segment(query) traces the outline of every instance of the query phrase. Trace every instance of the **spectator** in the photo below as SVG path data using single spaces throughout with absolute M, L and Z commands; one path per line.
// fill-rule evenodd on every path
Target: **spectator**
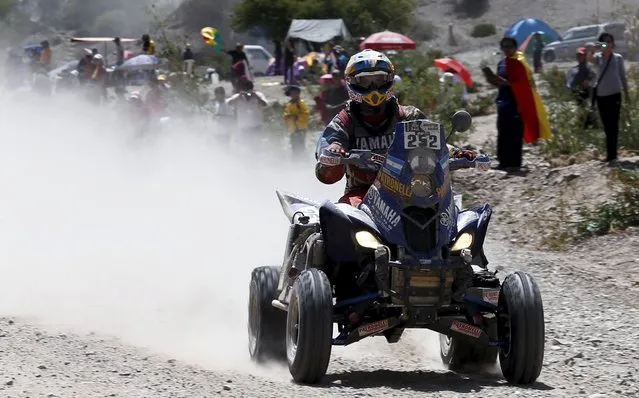
M 408 67 L 405 67 L 403 71 L 404 73 L 404 78 L 406 78 L 408 80 L 412 79 L 413 75 L 413 73 L 412 68 Z
M 286 90 L 285 94 L 291 98 L 286 105 L 283 116 L 287 123 L 290 136 L 290 142 L 292 151 L 294 156 L 298 155 L 304 151 L 305 147 L 306 133 L 308 130 L 309 114 L 310 116 L 309 110 L 304 100 L 300 98 L 301 90 L 299 86 L 289 86 Z
M 297 55 L 294 41 L 290 38 L 286 43 L 284 51 L 284 84 L 289 84 L 294 82 L 294 72 L 293 67 L 297 59 Z
M 498 168 L 513 171 L 521 168 L 523 143 L 533 143 L 540 138 L 547 139 L 551 137 L 551 132 L 545 108 L 539 95 L 536 91 L 532 71 L 523 53 L 517 50 L 517 41 L 512 37 L 505 37 L 499 42 L 505 57 L 498 63 L 497 74 L 493 73 L 489 67 L 482 68 L 488 82 L 499 88 L 498 95 L 496 101 L 498 110 L 497 125 L 498 133 L 497 154 L 500 164 Z
M 567 75 L 567 86 L 572 92 L 579 106 L 587 106 L 590 100 L 592 92 L 592 86 L 595 76 L 595 74 L 591 68 L 587 61 L 587 50 L 584 46 L 577 49 L 576 55 L 577 65 L 571 69 Z M 595 126 L 596 122 L 595 114 L 590 110 L 587 115 L 584 127 Z
M 571 89 L 580 104 L 582 104 L 590 98 L 592 83 L 595 75 L 587 61 L 587 50 L 584 46 L 577 49 L 576 55 L 576 59 L 578 63 L 570 72 L 567 87 Z
M 84 55 L 79 61 L 75 69 L 78 71 L 78 79 L 80 83 L 84 83 L 88 81 L 91 77 L 93 73 L 94 69 L 92 62 L 93 57 L 93 53 L 90 49 L 86 48 L 84 50 Z
M 229 104 L 226 98 L 225 87 L 219 86 L 214 89 L 215 98 L 213 120 L 216 122 L 218 131 L 217 134 L 221 144 L 228 146 L 230 142 L 231 132 L 236 121 L 235 113 L 233 109 Z
M 340 72 L 344 73 L 349 60 L 349 58 L 344 49 L 342 46 L 336 45 L 333 49 L 334 58 L 336 63 L 335 66 Z
M 116 47 L 116 65 L 119 66 L 123 64 L 124 62 L 124 51 L 123 47 L 121 43 L 121 39 L 119 37 L 115 37 L 113 41 Z
M 593 101 L 597 106 L 606 136 L 607 156 L 604 160 L 612 165 L 616 163 L 620 116 L 622 97 L 621 93 L 623 89 L 625 102 L 629 101 L 629 91 L 623 56 L 614 52 L 615 44 L 613 35 L 605 32 L 599 36 L 598 41 L 595 45 L 593 50 L 601 50 L 596 53 L 591 53 L 590 58 L 597 68 L 597 79 L 593 91 Z
M 232 57 L 231 64 L 231 81 L 233 85 L 235 92 L 239 92 L 241 88 L 240 81 L 244 78 L 249 79 L 249 69 L 250 65 L 246 54 L 243 50 L 244 46 L 243 44 L 238 42 L 234 50 L 230 50 L 226 52 Z
M 96 92 L 99 93 L 99 97 L 97 94 L 97 102 L 107 99 L 107 91 L 106 80 L 107 76 L 103 56 L 100 54 L 95 54 L 92 59 L 93 68 L 93 72 L 91 76 L 91 80 L 95 85 Z
M 115 91 L 118 96 L 123 100 L 126 92 L 124 77 L 123 72 L 119 70 L 112 71 L 112 76 L 115 81 Z M 115 37 L 113 41 L 116 47 L 116 65 L 117 67 L 121 66 L 124 62 L 124 50 L 119 37 Z
M 143 53 L 147 55 L 155 55 L 155 41 L 151 40 L 149 35 L 144 33 L 141 39 Z
M 263 116 L 264 109 L 268 104 L 267 100 L 261 92 L 255 91 L 253 82 L 249 80 L 241 81 L 240 92 L 235 94 L 228 99 L 228 103 L 235 108 L 235 112 L 237 119 L 238 132 L 243 138 L 254 139 L 256 135 L 261 134 L 264 115 Z
M 49 44 L 48 40 L 44 40 L 40 43 L 42 47 L 42 50 L 40 54 L 40 65 L 45 69 L 43 70 L 47 71 L 51 69 L 52 55 L 52 51 Z
M 463 81 L 459 76 L 456 71 L 451 68 L 447 68 L 440 78 L 440 82 L 444 94 L 449 95 L 457 92 L 455 90 L 459 90 L 461 98 L 462 105 L 466 106 L 468 99 L 468 95 L 466 85 Z
M 534 38 L 533 49 L 533 60 L 534 74 L 541 73 L 543 68 L 542 61 L 542 55 L 545 44 L 542 39 L 542 32 L 536 32 L 533 37 Z
M 186 43 L 186 47 L 184 53 L 183 52 L 184 70 L 188 76 L 192 75 L 193 71 L 193 67 L 195 62 L 194 56 L 192 52 L 191 47 L 189 43 Z
M 342 78 L 343 74 L 338 70 L 333 70 L 332 74 L 333 78 L 328 85 L 326 91 L 325 101 L 326 99 L 327 114 L 329 121 L 344 108 L 349 97 L 344 79 Z
M 498 88 L 498 94 L 496 98 L 497 114 L 497 157 L 499 161 L 498 169 L 510 171 L 519 170 L 522 164 L 523 140 L 523 132 L 524 128 L 523 123 L 512 88 L 508 82 L 508 77 L 506 69 L 506 58 L 513 55 L 517 49 L 517 41 L 513 38 L 504 37 L 499 44 L 505 57 L 498 62 L 496 75 L 486 68 L 484 70 L 487 81 Z

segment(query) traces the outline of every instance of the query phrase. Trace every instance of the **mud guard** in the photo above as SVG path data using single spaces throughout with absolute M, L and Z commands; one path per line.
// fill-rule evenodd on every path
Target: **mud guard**
M 478 255 L 481 262 L 481 266 L 486 267 L 489 263 L 484 253 L 483 247 L 485 240 L 489 223 L 492 215 L 492 207 L 487 203 L 485 204 L 471 207 L 458 213 L 458 237 L 465 232 L 474 232 L 474 240 L 470 251 L 473 253 L 473 261 Z M 468 212 L 472 213 L 476 216 L 464 217 Z

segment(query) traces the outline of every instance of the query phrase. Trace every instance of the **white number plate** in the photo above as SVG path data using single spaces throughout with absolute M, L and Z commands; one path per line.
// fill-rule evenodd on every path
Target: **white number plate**
M 415 132 L 411 131 L 406 131 L 404 134 L 405 149 L 410 149 L 423 148 L 435 150 L 441 149 L 441 138 L 438 124 L 434 126 L 427 126 L 428 130 Z

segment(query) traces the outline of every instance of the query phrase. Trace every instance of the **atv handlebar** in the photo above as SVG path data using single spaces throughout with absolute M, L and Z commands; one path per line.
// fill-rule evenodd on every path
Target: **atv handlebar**
M 369 150 L 352 150 L 342 155 L 325 150 L 319 157 L 319 162 L 323 165 L 327 166 L 348 165 L 353 165 L 360 168 L 375 171 L 379 170 L 386 160 L 386 155 L 376 154 Z M 478 155 L 474 160 L 470 160 L 464 157 L 460 158 L 453 158 L 449 159 L 448 164 L 450 170 L 455 170 L 467 168 L 477 168 L 481 170 L 487 170 L 490 165 L 490 158 L 486 155 Z

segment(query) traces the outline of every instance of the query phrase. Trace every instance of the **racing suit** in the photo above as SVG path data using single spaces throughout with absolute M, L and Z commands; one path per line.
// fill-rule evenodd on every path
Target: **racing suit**
M 423 112 L 414 106 L 401 106 L 394 98 L 386 104 L 382 112 L 372 115 L 364 115 L 358 111 L 359 104 L 349 101 L 341 112 L 337 114 L 327 126 L 320 138 L 317 146 L 316 159 L 325 150 L 337 145 L 346 152 L 352 149 L 371 150 L 376 153 L 385 155 L 393 140 L 395 126 L 398 122 L 428 118 Z M 333 184 L 341 180 L 346 174 L 346 185 L 344 194 L 337 202 L 358 206 L 377 176 L 377 172 L 363 170 L 353 165 L 345 165 L 327 166 L 317 162 L 315 171 L 316 176 L 322 183 Z M 472 160 L 476 156 L 473 152 L 461 150 L 449 145 L 449 150 L 454 157 L 466 157 Z

